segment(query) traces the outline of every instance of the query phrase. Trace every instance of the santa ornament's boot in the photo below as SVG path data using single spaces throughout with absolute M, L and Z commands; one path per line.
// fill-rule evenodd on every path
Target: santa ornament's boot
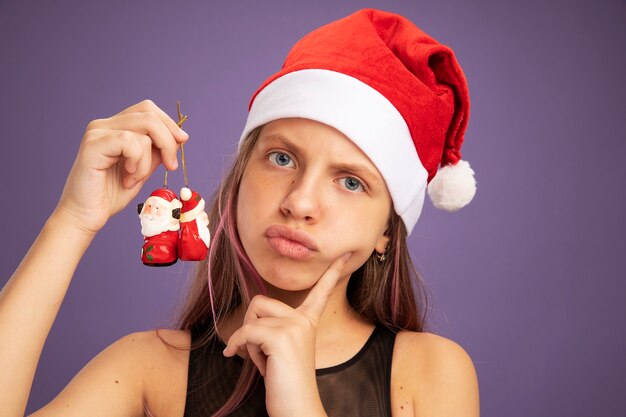
M 177 231 L 166 231 L 154 236 L 144 238 L 144 244 L 141 251 L 141 259 L 144 264 L 148 266 L 167 266 L 175 264 L 178 258 L 177 249 L 179 237 Z
M 178 242 L 178 258 L 185 261 L 200 261 L 206 258 L 210 241 L 209 223 L 207 214 L 204 210 L 205 206 L 205 200 L 195 191 L 193 191 L 186 187 L 182 187 L 180 194 L 182 205 L 180 216 L 180 234 Z

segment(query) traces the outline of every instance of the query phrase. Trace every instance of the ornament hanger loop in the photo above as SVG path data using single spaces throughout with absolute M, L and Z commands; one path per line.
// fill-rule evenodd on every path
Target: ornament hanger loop
M 181 155 L 182 165 L 184 180 L 184 186 L 188 188 L 188 180 L 186 168 L 186 164 L 184 150 L 184 146 L 185 145 L 181 144 Z M 179 128 L 182 127 L 183 124 L 188 118 L 187 114 L 183 116 L 180 110 L 180 103 L 181 102 L 177 101 L 177 110 L 178 120 L 177 124 Z M 165 173 L 164 182 L 164 188 L 167 188 L 168 170 L 166 169 Z

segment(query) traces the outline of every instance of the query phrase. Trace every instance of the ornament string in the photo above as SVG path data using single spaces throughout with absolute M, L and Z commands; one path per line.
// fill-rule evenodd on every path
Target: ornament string
M 188 188 L 188 179 L 187 175 L 185 157 L 184 150 L 184 146 L 185 145 L 181 144 L 181 156 L 182 166 L 184 178 L 184 186 Z M 182 127 L 183 124 L 188 118 L 187 114 L 183 116 L 180 110 L 180 103 L 181 102 L 177 101 L 177 108 L 178 120 L 177 124 L 179 128 Z M 168 171 L 166 168 L 165 172 L 164 183 L 164 188 L 167 188 Z
M 184 179 L 184 186 L 188 188 L 188 180 L 187 175 L 185 157 L 184 150 L 184 146 L 181 142 L 181 156 L 182 164 Z M 181 102 L 177 101 L 178 124 L 179 128 L 183 126 L 181 125 L 186 121 L 188 117 L 187 116 L 183 116 L 180 110 L 180 103 Z

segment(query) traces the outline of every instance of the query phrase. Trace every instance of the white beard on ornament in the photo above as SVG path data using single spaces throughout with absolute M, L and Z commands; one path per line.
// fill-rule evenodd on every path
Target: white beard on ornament
M 147 237 L 151 237 L 159 234 L 166 231 L 170 230 L 170 219 L 166 216 L 158 216 L 158 217 L 141 214 L 140 219 L 142 227 L 141 232 L 143 236 Z

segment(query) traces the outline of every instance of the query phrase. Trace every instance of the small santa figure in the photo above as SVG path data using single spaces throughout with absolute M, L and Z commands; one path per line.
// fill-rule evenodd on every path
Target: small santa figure
M 180 217 L 180 226 L 181 230 L 178 245 L 178 255 L 179 259 L 187 261 L 197 261 L 204 260 L 207 254 L 210 241 L 210 232 L 208 227 L 209 223 L 208 217 L 205 211 L 205 200 L 196 192 L 184 186 L 179 193 L 182 201 L 182 207 Z
M 179 237 L 178 235 L 181 204 L 174 192 L 166 188 L 161 188 L 152 192 L 148 199 L 143 203 L 138 205 L 138 211 L 141 222 L 142 228 L 141 232 L 144 237 L 144 243 L 141 253 L 141 259 L 144 264 L 150 266 L 167 266 L 176 263 L 178 258 L 177 250 Z

